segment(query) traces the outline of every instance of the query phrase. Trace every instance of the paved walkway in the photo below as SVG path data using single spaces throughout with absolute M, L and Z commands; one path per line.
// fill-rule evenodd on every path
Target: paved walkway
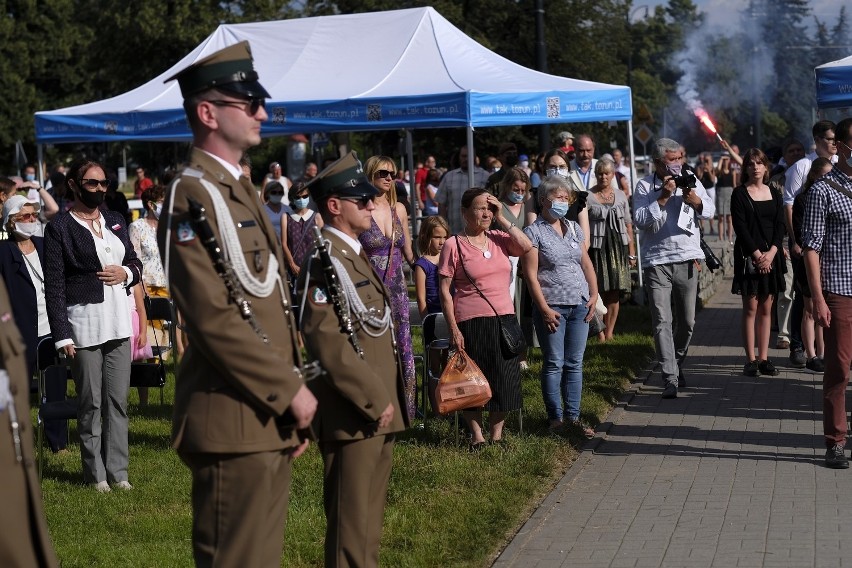
M 696 330 L 685 369 L 688 384 L 676 400 L 662 400 L 659 372 L 635 384 L 635 396 L 610 416 L 611 427 L 602 440 L 593 441 L 495 562 L 494 568 L 679 566 L 700 567 L 771 566 L 775 567 L 852 566 L 852 470 L 833 470 L 824 468 L 821 413 L 821 376 L 789 368 L 785 351 L 771 349 L 771 355 L 782 373 L 777 377 L 749 378 L 741 375 L 744 357 L 740 342 L 740 300 L 730 294 L 730 280 L 725 280 L 709 305 L 697 315 Z

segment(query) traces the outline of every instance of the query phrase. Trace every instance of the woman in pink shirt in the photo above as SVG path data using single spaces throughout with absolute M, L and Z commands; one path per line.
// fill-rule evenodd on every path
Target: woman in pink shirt
M 465 226 L 462 233 L 447 240 L 442 250 L 439 263 L 440 289 L 443 311 L 450 330 L 452 344 L 466 351 L 483 372 L 491 387 L 493 397 L 483 408 L 489 412 L 489 432 L 491 443 L 501 442 L 506 412 L 521 408 L 519 356 L 509 353 L 500 343 L 500 317 L 514 318 L 514 305 L 508 290 L 512 274 L 509 256 L 521 256 L 532 248 L 530 241 L 519 227 L 505 218 L 499 200 L 482 188 L 472 188 L 462 195 L 461 205 Z M 472 434 L 471 450 L 479 450 L 484 443 L 482 408 L 464 410 L 464 417 Z M 489 230 L 493 222 L 504 230 Z M 454 285 L 455 295 L 450 293 Z

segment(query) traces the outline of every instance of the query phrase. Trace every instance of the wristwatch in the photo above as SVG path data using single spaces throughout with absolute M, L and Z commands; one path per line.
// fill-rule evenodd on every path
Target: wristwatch
M 628 255 L 628 259 L 631 260 L 637 260 L 637 257 L 634 255 Z

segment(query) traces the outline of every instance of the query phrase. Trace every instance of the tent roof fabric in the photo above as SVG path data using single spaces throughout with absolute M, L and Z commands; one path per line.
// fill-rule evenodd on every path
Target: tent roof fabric
M 513 63 L 472 40 L 430 7 L 390 11 L 221 26 L 194 50 L 161 75 L 135 89 L 109 99 L 63 109 L 36 113 L 36 139 L 41 143 L 124 140 L 191 140 L 177 83 L 163 81 L 180 70 L 222 48 L 242 40 L 249 40 L 262 85 L 273 95 L 266 103 L 270 119 L 263 126 L 264 137 L 303 132 L 504 125 L 630 120 L 632 113 L 630 88 L 566 78 L 541 73 Z
M 852 107 L 852 54 L 848 57 L 821 65 L 815 68 L 817 108 L 831 108 Z

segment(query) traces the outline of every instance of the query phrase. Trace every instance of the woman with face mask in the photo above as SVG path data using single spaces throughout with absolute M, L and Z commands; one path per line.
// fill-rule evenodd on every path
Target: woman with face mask
M 273 226 L 279 239 L 282 237 L 282 217 L 290 212 L 290 207 L 284 204 L 285 188 L 279 181 L 272 181 L 263 188 L 263 207 Z
M 526 225 L 525 207 L 531 196 L 531 185 L 529 177 L 522 167 L 518 166 L 508 170 L 498 185 L 498 197 L 501 203 L 504 217 L 522 229 Z M 521 306 L 523 301 L 522 282 L 518 269 L 518 256 L 509 256 L 512 269 L 510 276 L 509 292 L 515 305 L 515 312 L 518 317 L 522 314 Z M 522 352 L 520 359 L 520 367 L 522 371 L 528 369 L 527 352 Z M 526 325 L 528 329 L 524 329 L 528 345 L 532 345 L 532 332 L 531 325 Z M 519 317 L 520 322 L 523 330 L 525 322 Z M 495 219 L 494 229 L 500 229 Z
M 594 436 L 594 431 L 580 419 L 583 359 L 588 333 L 588 322 L 592 319 L 598 294 L 597 281 L 591 261 L 583 243 L 588 237 L 578 224 L 565 218 L 576 194 L 569 188 L 568 180 L 557 174 L 544 179 L 539 187 L 538 197 L 542 212 L 536 222 L 524 229 L 534 248 L 522 258 L 525 280 L 534 304 L 533 320 L 542 351 L 541 387 L 551 431 L 558 431 L 567 426 L 588 437 Z
M 28 377 L 32 377 L 37 367 L 37 347 L 40 341 L 50 336 L 45 299 L 44 269 L 42 263 L 44 252 L 41 224 L 38 220 L 39 204 L 27 200 L 24 196 L 14 195 L 3 204 L 3 225 L 9 236 L 8 240 L 0 241 L 0 273 L 11 297 L 13 315 L 25 342 Z M 67 453 L 67 421 L 51 421 L 46 423 L 45 430 L 49 446 L 53 452 Z M 46 393 L 48 401 L 64 399 L 66 385 L 64 380 L 59 384 L 48 384 Z
M 314 244 L 313 227 L 323 227 L 322 218 L 313 210 L 309 208 L 310 196 L 304 182 L 299 181 L 293 184 L 288 195 L 292 212 L 281 217 L 283 255 L 287 263 L 291 286 L 291 291 L 295 291 L 295 286 L 302 263 Z
M 574 194 L 566 219 L 579 223 L 584 235 L 590 235 L 590 230 L 588 212 L 586 208 L 586 200 L 588 192 L 576 187 L 573 183 L 568 181 L 569 190 Z M 570 180 L 570 159 L 560 148 L 554 148 L 545 154 L 543 162 L 544 172 L 544 177 L 555 176 Z M 528 200 L 526 217 L 527 225 L 532 224 L 541 211 L 539 206 L 540 202 L 537 191 L 534 199 Z M 587 251 L 589 246 L 588 237 L 583 244 Z
M 165 298 L 169 297 L 166 278 L 162 264 L 156 235 L 160 216 L 162 212 L 165 192 L 165 187 L 161 185 L 155 185 L 143 191 L 141 197 L 145 211 L 145 216 L 131 223 L 128 228 L 129 238 L 132 246 L 143 267 L 142 280 L 146 292 L 149 297 Z M 157 321 L 154 325 L 154 332 L 157 336 L 155 344 L 162 345 L 168 342 L 167 334 L 163 331 L 161 322 Z M 140 386 L 139 391 L 140 404 L 146 404 L 148 399 L 148 389 Z M 179 327 L 176 334 L 178 355 L 183 355 L 183 342 L 178 339 L 181 333 Z M 141 321 L 140 328 L 144 328 L 147 322 Z
M 44 264 L 45 290 L 48 318 L 55 347 L 69 359 L 78 395 L 78 420 L 84 481 L 99 492 L 109 492 L 113 488 L 128 490 L 132 488 L 128 480 L 128 433 L 127 400 L 130 378 L 132 321 L 127 298 L 132 287 L 142 280 L 142 265 L 130 243 L 124 218 L 120 214 L 100 208 L 109 182 L 101 165 L 89 160 L 79 160 L 70 166 L 66 182 L 67 190 L 74 194 L 75 202 L 68 214 L 59 215 L 46 227 Z

